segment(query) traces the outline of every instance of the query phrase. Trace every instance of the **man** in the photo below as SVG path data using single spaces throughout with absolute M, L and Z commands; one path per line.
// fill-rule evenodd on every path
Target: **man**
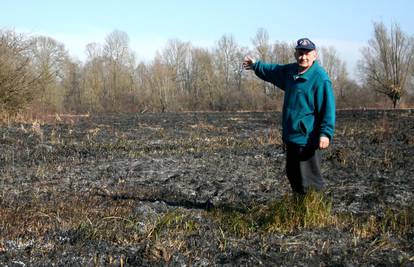
M 293 192 L 303 194 L 312 189 L 319 191 L 323 188 L 324 184 L 321 174 L 320 165 L 320 150 L 328 147 L 333 140 L 335 121 L 335 101 L 331 82 L 326 72 L 317 62 L 317 53 L 315 44 L 307 38 L 298 39 L 295 49 L 295 55 L 296 63 L 283 65 L 275 64 L 269 64 L 259 61 L 255 62 L 250 56 L 246 56 L 243 63 L 243 67 L 248 70 L 253 70 L 258 77 L 275 85 L 285 92 L 282 117 L 283 139 L 287 149 L 286 172 Z

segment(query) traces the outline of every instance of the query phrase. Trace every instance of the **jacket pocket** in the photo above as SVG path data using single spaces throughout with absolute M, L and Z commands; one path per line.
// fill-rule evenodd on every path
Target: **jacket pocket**
M 302 134 L 305 135 L 308 133 L 308 130 L 303 120 L 300 120 L 299 123 L 299 128 Z
M 308 113 L 303 115 L 299 121 L 298 127 L 301 133 L 306 136 L 307 135 L 312 134 L 310 133 L 314 131 L 315 124 L 314 126 L 315 120 L 315 118 L 313 113 Z

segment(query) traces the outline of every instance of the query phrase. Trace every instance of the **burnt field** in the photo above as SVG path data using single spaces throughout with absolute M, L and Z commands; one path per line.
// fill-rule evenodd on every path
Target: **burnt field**
M 323 153 L 322 170 L 327 185 L 324 194 L 311 194 L 304 199 L 298 199 L 291 195 L 289 184 L 284 172 L 285 156 L 280 134 L 280 113 L 179 113 L 93 116 L 77 118 L 58 118 L 52 123 L 10 124 L 0 126 L 0 265 L 17 266 L 107 266 L 262 266 L 282 265 L 351 266 L 355 265 L 414 266 L 414 114 L 412 110 L 389 111 L 338 111 L 334 144 Z

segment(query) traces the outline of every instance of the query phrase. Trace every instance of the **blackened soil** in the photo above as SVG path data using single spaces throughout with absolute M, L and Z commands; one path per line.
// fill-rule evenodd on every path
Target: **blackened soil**
M 283 145 L 280 139 L 280 113 L 249 112 L 243 113 L 205 113 L 123 114 L 94 116 L 50 124 L 25 124 L 5 125 L 0 128 L 0 207 L 3 212 L 16 206 L 16 214 L 31 205 L 57 206 L 75 197 L 88 199 L 93 198 L 102 205 L 115 206 L 132 205 L 132 217 L 141 219 L 136 230 L 138 237 L 135 242 L 123 242 L 118 239 L 81 237 L 79 228 L 71 229 L 70 217 L 53 223 L 54 227 L 40 233 L 29 229 L 13 229 L 3 217 L 0 227 L 0 265 L 17 266 L 75 265 L 186 266 L 241 266 L 303 265 L 330 266 L 381 265 L 414 265 L 414 233 L 412 228 L 404 238 L 389 237 L 386 243 L 378 238 L 356 238 L 354 233 L 336 227 L 300 230 L 292 233 L 253 233 L 242 236 L 226 236 L 207 214 L 213 207 L 243 212 L 256 205 L 267 203 L 291 192 L 284 170 L 285 158 Z M 371 111 L 339 111 L 337 115 L 337 129 L 333 145 L 323 153 L 322 171 L 326 181 L 326 193 L 333 202 L 333 212 L 357 217 L 382 216 L 389 210 L 401 210 L 414 205 L 414 111 Z M 198 226 L 182 238 L 154 235 L 149 229 L 168 213 L 183 214 Z

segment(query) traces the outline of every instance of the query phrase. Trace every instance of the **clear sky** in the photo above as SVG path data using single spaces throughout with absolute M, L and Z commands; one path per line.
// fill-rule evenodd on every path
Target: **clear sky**
M 350 74 L 353 75 L 355 65 L 360 56 L 360 50 L 372 36 L 373 22 L 382 21 L 388 27 L 393 23 L 398 23 L 404 32 L 414 35 L 414 19 L 412 13 L 414 9 L 414 0 L 320 0 L 304 1 L 259 0 L 255 1 L 239 0 L 206 0 L 202 1 L 192 0 L 152 0 L 148 1 L 130 0 L 107 1 L 103 0 L 72 0 L 68 1 L 50 0 L 3 0 L 1 3 L 0 28 L 13 29 L 17 32 L 33 35 L 45 35 L 62 42 L 73 57 L 83 60 L 85 56 L 85 45 L 91 42 L 104 43 L 105 37 L 114 30 L 126 31 L 130 39 L 130 46 L 136 53 L 139 60 L 150 60 L 154 57 L 156 50 L 162 50 L 169 39 L 177 39 L 190 42 L 194 45 L 210 48 L 225 34 L 231 34 L 240 45 L 252 47 L 251 40 L 259 28 L 267 29 L 271 41 L 285 41 L 290 43 L 302 37 L 308 37 L 319 46 L 335 46 L 342 60 L 347 62 Z

